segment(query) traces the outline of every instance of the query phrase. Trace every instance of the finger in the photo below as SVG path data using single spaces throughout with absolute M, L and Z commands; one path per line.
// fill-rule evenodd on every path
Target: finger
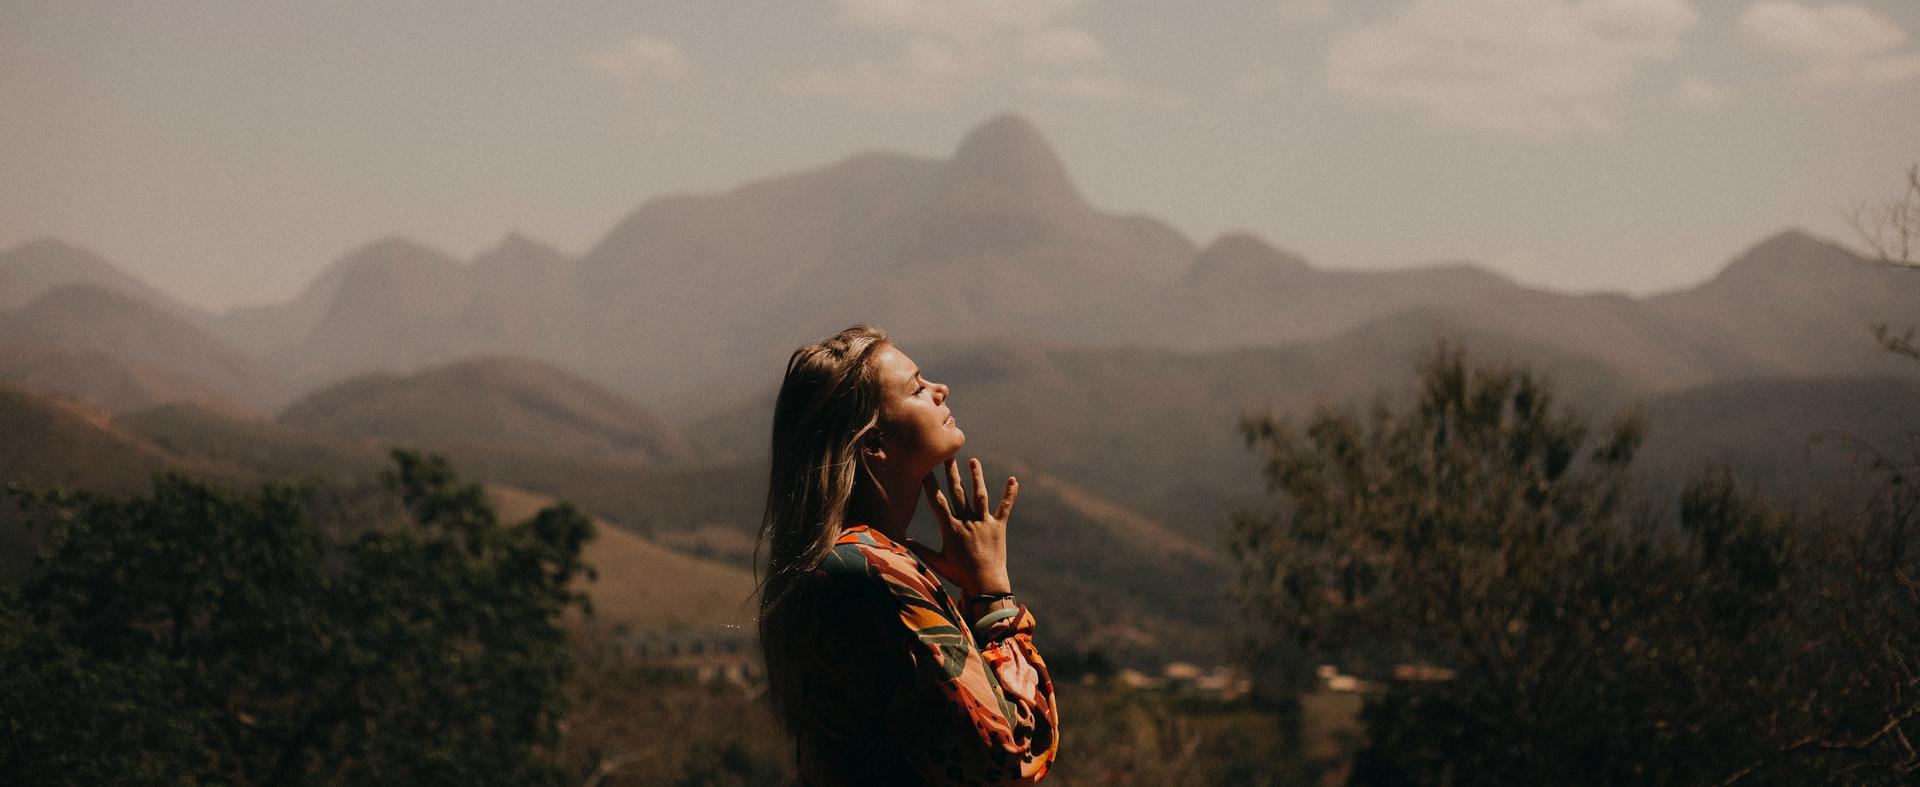
M 931 473 L 923 481 L 923 486 L 930 508 L 936 515 L 938 523 L 944 533 L 953 517 L 952 513 L 946 499 L 941 493 Z
M 1016 499 L 1018 490 L 1018 483 L 1016 477 L 1008 476 L 1003 498 L 995 514 L 996 519 L 1004 523 L 1008 520 Z
M 967 500 L 956 459 L 949 459 L 946 465 L 949 493 L 953 501 L 963 501 Z
M 970 458 L 969 463 L 973 492 L 972 498 L 973 510 L 978 514 L 985 514 L 989 509 L 989 498 L 985 488 L 982 463 L 976 458 Z

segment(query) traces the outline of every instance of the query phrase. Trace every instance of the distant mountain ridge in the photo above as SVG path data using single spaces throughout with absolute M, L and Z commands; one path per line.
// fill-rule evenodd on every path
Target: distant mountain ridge
M 1511 334 L 1620 367 L 1641 383 L 1666 390 L 1729 377 L 1797 373 L 1884 373 L 1882 360 L 1842 350 L 1860 334 L 1835 321 L 1841 314 L 1899 313 L 1914 299 L 1877 294 L 1885 275 L 1862 270 L 1857 257 L 1838 245 L 1792 231 L 1758 244 L 1714 280 L 1690 290 L 1642 299 L 1614 295 L 1572 296 L 1530 289 L 1478 267 L 1455 265 L 1377 272 L 1324 270 L 1253 235 L 1232 232 L 1201 248 L 1153 218 L 1106 214 L 1087 204 L 1039 130 L 1023 118 L 1003 115 L 968 133 L 948 160 L 869 152 L 814 170 L 757 181 L 717 194 L 667 196 L 642 204 L 578 260 L 516 234 L 468 263 L 404 239 L 386 239 L 350 253 L 287 305 L 227 315 L 220 323 L 234 342 L 269 354 L 268 363 L 301 390 L 374 370 L 405 373 L 482 354 L 544 357 L 684 420 L 724 408 L 710 392 L 766 386 L 791 345 L 854 322 L 879 323 L 910 343 L 1030 337 L 1095 346 L 1140 345 L 1199 352 L 1332 339 L 1345 332 Z M 1767 337 L 1787 325 L 1820 348 L 1798 354 L 1767 351 Z M 1777 257 L 1809 260 L 1800 267 L 1763 262 Z M 1730 293 L 1750 293 L 1761 300 L 1731 304 Z
M 882 324 L 907 344 L 1024 340 L 1098 348 L 1145 347 L 1200 353 L 1291 345 L 1352 348 L 1367 341 L 1419 346 L 1440 335 L 1470 336 L 1604 365 L 1628 386 L 1661 391 L 1748 377 L 1902 374 L 1863 337 L 1868 322 L 1903 324 L 1920 311 L 1914 278 L 1874 267 L 1837 244 L 1792 230 L 1757 243 L 1702 286 L 1646 298 L 1537 291 L 1467 264 L 1378 272 L 1325 270 L 1254 235 L 1230 232 L 1201 248 L 1154 218 L 1108 214 L 1088 204 L 1039 130 L 1022 117 L 1001 116 L 967 133 L 947 160 L 869 152 L 817 169 L 755 181 L 721 193 L 662 197 L 643 203 L 579 259 L 516 233 L 468 261 L 403 238 L 385 238 L 351 251 L 285 304 L 240 310 L 201 322 L 271 377 L 265 409 L 277 408 L 289 395 L 375 372 L 404 375 L 478 356 L 511 355 L 538 359 L 609 387 L 677 421 L 721 413 L 771 387 L 790 347 L 856 321 Z M 201 388 L 253 404 L 264 397 L 173 359 L 137 354 L 138 366 L 108 370 L 101 358 L 130 355 L 95 342 L 58 358 L 69 392 L 138 406 L 171 396 L 204 398 Z M 53 242 L 37 242 L 0 256 L 0 280 L 50 281 L 46 259 L 88 259 L 67 276 L 121 291 L 171 314 L 163 297 L 100 261 Z

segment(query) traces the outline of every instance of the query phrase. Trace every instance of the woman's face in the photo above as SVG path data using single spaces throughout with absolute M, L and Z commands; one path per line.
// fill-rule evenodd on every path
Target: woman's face
M 947 405 L 948 386 L 925 380 L 917 364 L 889 343 L 878 349 L 872 359 L 877 369 L 882 391 L 882 403 L 879 416 L 879 438 L 887 462 L 915 476 L 923 475 L 956 455 L 965 442 L 965 434 L 959 429 Z

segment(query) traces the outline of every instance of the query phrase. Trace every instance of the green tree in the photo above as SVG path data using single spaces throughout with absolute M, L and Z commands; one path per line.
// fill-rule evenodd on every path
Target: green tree
M 396 469 L 385 478 L 405 513 L 401 521 L 331 538 L 315 525 L 299 488 L 281 484 L 239 494 L 173 474 L 157 477 L 148 496 L 25 495 L 49 542 L 26 584 L 0 597 L 0 767 L 30 784 L 554 784 L 564 775 L 550 764 L 571 656 L 558 620 L 567 607 L 585 602 L 569 586 L 589 569 L 577 560 L 592 524 L 567 505 L 554 506 L 511 528 L 498 523 L 477 485 L 459 483 L 443 459 L 395 451 Z
M 1884 704 L 1854 699 L 1867 684 L 1886 692 L 1900 658 L 1872 651 L 1903 640 L 1870 619 L 1901 586 L 1890 566 L 1861 559 L 1885 538 L 1856 517 L 1829 533 L 1813 534 L 1739 491 L 1726 470 L 1712 471 L 1688 487 L 1669 526 L 1631 504 L 1628 472 L 1641 430 L 1630 418 L 1594 435 L 1585 416 L 1556 407 L 1547 385 L 1525 370 L 1467 367 L 1463 351 L 1443 347 L 1422 369 L 1419 397 L 1404 411 L 1378 405 L 1365 418 L 1327 409 L 1302 426 L 1266 417 L 1246 423 L 1247 439 L 1263 453 L 1278 510 L 1235 517 L 1232 547 L 1243 571 L 1236 589 L 1254 630 L 1270 642 L 1289 641 L 1312 659 L 1331 661 L 1382 686 L 1364 705 L 1369 744 L 1355 759 L 1354 780 L 1362 784 L 1696 784 L 1751 779 L 1759 783 L 1903 783 L 1893 734 L 1865 741 L 1886 719 Z M 1868 752 L 1843 779 L 1830 753 Z M 1834 630 L 1837 615 L 1860 636 Z

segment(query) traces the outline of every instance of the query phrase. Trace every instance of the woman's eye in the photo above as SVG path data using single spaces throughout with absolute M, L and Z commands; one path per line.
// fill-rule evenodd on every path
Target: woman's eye
M 919 386 L 915 391 L 913 395 L 917 396 L 928 389 L 924 386 Z

